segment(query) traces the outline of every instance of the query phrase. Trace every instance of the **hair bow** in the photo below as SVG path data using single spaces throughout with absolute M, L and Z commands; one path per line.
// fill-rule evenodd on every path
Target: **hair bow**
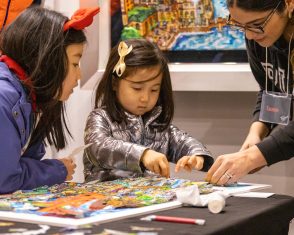
M 132 50 L 133 48 L 131 44 L 129 48 L 125 42 L 121 41 L 118 47 L 118 53 L 120 57 L 119 60 L 115 66 L 113 70 L 113 72 L 116 72 L 117 76 L 121 77 L 124 72 L 126 68 L 126 66 L 124 60 L 125 56 L 129 54 Z
M 81 30 L 88 26 L 92 24 L 93 20 L 93 18 L 98 12 L 99 14 L 100 9 L 99 7 L 95 7 L 93 8 L 86 8 L 77 10 L 73 15 L 70 20 L 65 23 L 64 26 L 64 31 L 68 30 L 69 28 L 73 28 L 77 30 Z

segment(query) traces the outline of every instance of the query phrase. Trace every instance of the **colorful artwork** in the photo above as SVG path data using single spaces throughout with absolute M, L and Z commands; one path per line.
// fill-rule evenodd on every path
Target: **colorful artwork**
M 184 179 L 166 178 L 154 176 L 146 177 L 120 179 L 112 181 L 102 182 L 95 181 L 83 184 L 77 183 L 65 183 L 48 187 L 40 187 L 33 190 L 23 190 L 7 195 L 0 195 L 0 219 L 33 223 L 45 224 L 57 226 L 69 226 L 78 227 L 86 224 L 97 223 L 103 223 L 132 216 L 136 216 L 148 213 L 180 207 L 182 204 L 176 200 L 176 191 L 188 186 L 194 185 L 198 186 L 201 197 L 209 196 L 209 193 L 220 190 L 225 191 L 230 195 L 269 187 L 269 185 L 249 184 L 239 183 L 235 185 L 226 187 L 216 187 L 206 182 L 194 182 Z
M 226 21 L 228 14 L 228 10 L 226 6 L 226 0 L 136 0 L 121 0 L 121 8 L 123 29 L 121 35 L 121 39 L 138 38 L 145 38 L 157 44 L 161 50 L 167 51 L 216 50 L 245 50 L 244 32 L 232 28 L 226 25 Z
M 83 184 L 73 183 L 64 183 L 59 185 L 55 185 L 51 187 L 42 187 L 31 190 L 26 190 L 18 191 L 10 195 L 0 195 L 0 218 L 2 218 L 1 211 L 6 211 L 4 218 L 10 214 L 6 212 L 13 212 L 14 218 L 11 214 L 11 219 L 21 216 L 24 214 L 35 217 L 53 217 L 62 219 L 67 218 L 76 220 L 81 219 L 99 217 L 103 220 L 107 214 L 123 214 L 134 213 L 134 208 L 138 208 L 148 207 L 155 210 L 161 210 L 165 208 L 170 208 L 181 205 L 175 201 L 175 191 L 181 188 L 190 185 L 197 184 L 202 194 L 213 192 L 212 185 L 204 182 L 192 182 L 188 180 L 180 179 L 164 178 L 153 176 L 155 177 L 148 177 L 132 178 L 103 182 L 92 182 Z M 137 210 L 135 214 L 139 212 L 141 213 L 145 210 Z M 55 223 L 52 225 L 65 225 Z M 159 205 L 153 208 L 152 205 Z M 29 217 L 25 218 L 26 222 Z M 112 215 L 110 218 L 114 218 Z M 148 208 L 146 211 L 149 212 Z

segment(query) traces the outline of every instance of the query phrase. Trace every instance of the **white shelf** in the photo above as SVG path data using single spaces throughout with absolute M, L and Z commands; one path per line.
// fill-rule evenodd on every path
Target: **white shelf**
M 253 76 L 248 64 L 244 63 L 245 64 L 169 64 L 169 69 L 170 69 L 173 88 L 174 91 L 245 91 L 243 92 L 252 91 L 258 91 L 258 86 Z M 83 85 L 82 89 L 90 90 L 94 89 L 95 86 L 103 74 L 104 70 L 99 70 Z

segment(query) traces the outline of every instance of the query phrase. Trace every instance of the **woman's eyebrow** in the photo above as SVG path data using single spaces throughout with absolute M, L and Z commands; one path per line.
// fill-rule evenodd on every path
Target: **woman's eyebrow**
M 252 24 L 265 18 L 267 17 L 261 17 L 263 18 L 259 18 L 248 22 L 244 24 L 242 24 L 239 22 L 233 19 L 231 20 L 234 22 L 241 25 L 245 25 Z

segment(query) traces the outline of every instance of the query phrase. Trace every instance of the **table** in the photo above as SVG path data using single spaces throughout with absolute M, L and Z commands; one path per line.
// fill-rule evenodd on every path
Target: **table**
M 227 199 L 226 204 L 225 211 L 219 214 L 213 214 L 209 212 L 207 208 L 183 207 L 175 209 L 153 213 L 152 214 L 194 218 L 205 219 L 207 223 L 203 226 L 187 224 L 160 222 L 153 221 L 151 222 L 139 220 L 144 216 L 135 217 L 98 225 L 93 225 L 92 228 L 83 228 L 75 232 L 84 232 L 84 234 L 96 234 L 102 232 L 104 228 L 128 232 L 133 232 L 130 226 L 134 226 L 158 228 L 163 228 L 157 233 L 161 235 L 184 234 L 197 234 L 206 235 L 210 234 L 219 235 L 223 234 L 228 235 L 234 234 L 239 235 L 279 235 L 288 234 L 289 223 L 294 217 L 294 198 L 290 196 L 280 195 L 274 195 L 269 198 L 247 198 L 231 197 Z M 26 228 L 32 230 L 36 230 L 40 229 L 39 225 L 20 223 L 14 223 L 14 225 L 9 227 L 0 227 L 1 234 L 15 231 L 10 229 L 15 229 Z M 45 234 L 52 234 L 57 233 L 61 234 L 64 228 L 52 227 Z

